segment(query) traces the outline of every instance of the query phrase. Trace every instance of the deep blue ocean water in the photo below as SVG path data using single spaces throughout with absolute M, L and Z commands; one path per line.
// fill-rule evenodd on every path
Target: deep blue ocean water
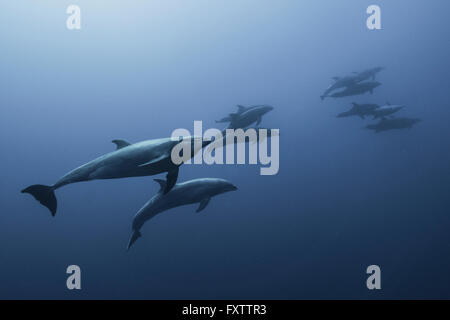
M 336 0 L 306 1 L 233 0 L 157 1 L 35 1 L 15 0 L 1 4 L 0 117 L 1 173 L 0 186 L 0 298 L 274 299 L 333 298 L 450 298 L 450 197 L 449 98 L 450 44 L 448 15 L 450 3 L 444 0 L 424 1 Z M 259 176 L 259 166 L 235 166 L 182 165 L 179 182 L 200 177 L 216 177 L 231 180 L 240 190 L 213 198 L 205 210 L 196 214 L 194 205 L 177 208 L 157 216 L 143 227 L 143 236 L 129 252 L 125 251 L 134 214 L 159 188 L 152 177 L 87 182 L 70 185 L 56 191 L 59 208 L 53 219 L 46 208 L 20 190 L 33 183 L 51 184 L 68 171 L 113 149 L 112 139 L 125 139 L 133 142 L 169 136 L 175 128 L 193 129 L 193 120 L 202 120 L 204 127 L 217 127 L 214 121 L 235 110 L 235 105 L 270 104 L 276 108 L 262 119 L 262 126 L 280 129 L 280 172 L 273 176 Z M 335 115 L 350 108 L 350 102 L 405 104 L 402 115 L 424 120 L 410 130 L 389 131 L 377 134 L 362 128 L 373 121 L 356 118 L 337 119 Z M 321 101 L 319 96 L 331 82 L 330 78 L 376 66 L 387 67 L 376 78 L 383 84 L 371 95 Z M 382 290 L 370 291 L 366 288 L 366 267 L 374 263 L 382 267 Z M 366 29 L 366 7 L 371 4 L 381 5 L 383 30 Z M 66 8 L 71 3 L 81 6 L 82 30 L 66 30 Z M 73 263 L 82 269 L 82 291 L 66 289 L 66 268 Z

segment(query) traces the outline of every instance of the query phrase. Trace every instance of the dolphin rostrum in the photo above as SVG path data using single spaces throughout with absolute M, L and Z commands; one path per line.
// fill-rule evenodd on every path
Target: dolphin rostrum
M 183 141 L 196 145 L 193 140 L 202 138 L 194 137 L 177 138 L 167 138 L 148 140 L 132 144 L 123 140 L 113 140 L 112 142 L 118 146 L 116 150 L 101 156 L 69 172 L 62 177 L 54 184 L 50 186 L 42 185 L 31 185 L 20 192 L 30 194 L 43 205 L 47 207 L 53 216 L 56 214 L 57 206 L 57 202 L 54 191 L 61 187 L 72 183 L 102 179 L 109 179 L 133 177 L 145 176 L 149 176 L 167 172 L 167 184 L 164 189 L 165 194 L 175 185 L 178 176 L 179 166 L 173 163 L 171 157 L 171 152 L 174 146 Z M 199 145 L 203 147 L 211 142 L 203 142 Z M 193 150 L 192 155 L 199 150 Z
M 158 214 L 172 208 L 191 204 L 200 203 L 196 212 L 200 212 L 206 207 L 213 196 L 232 191 L 237 190 L 235 186 L 227 180 L 215 178 L 202 178 L 187 181 L 182 183 L 178 183 L 165 195 L 163 191 L 166 187 L 166 181 L 159 179 L 154 180 L 160 184 L 160 191 L 154 196 L 138 211 L 133 220 L 132 227 L 132 233 L 127 246 L 127 251 L 141 235 L 140 230 L 145 223 Z

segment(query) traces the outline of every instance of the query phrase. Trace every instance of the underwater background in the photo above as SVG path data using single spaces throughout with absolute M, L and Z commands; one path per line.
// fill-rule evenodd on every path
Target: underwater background
M 450 2 L 442 0 L 427 1 L 331 0 L 280 1 L 266 0 L 125 1 L 111 0 L 32 1 L 16 0 L 1 4 L 0 115 L 1 174 L 0 185 L 0 298 L 79 299 L 297 299 L 450 298 L 450 143 L 449 73 L 450 40 L 448 15 Z M 133 142 L 170 136 L 173 129 L 184 128 L 193 131 L 193 120 L 202 120 L 204 129 L 218 127 L 214 121 L 236 110 L 235 105 L 270 104 L 276 108 L 263 117 L 261 126 L 280 129 L 280 172 L 273 176 L 259 176 L 260 165 L 182 165 L 178 182 L 201 177 L 215 177 L 230 180 L 240 190 L 214 197 L 206 209 L 196 214 L 197 205 L 180 207 L 158 215 L 142 228 L 143 236 L 129 252 L 125 251 L 134 214 L 160 189 L 151 177 L 96 181 L 74 184 L 57 190 L 58 211 L 55 217 L 29 195 L 20 194 L 20 190 L 33 183 L 51 184 L 68 171 L 116 148 L 110 140 L 123 139 Z M 372 119 L 336 118 L 337 113 L 350 109 L 351 102 L 384 104 L 388 102 L 407 105 L 399 114 L 423 120 L 411 129 L 375 133 L 364 128 Z M 321 101 L 319 97 L 334 77 L 377 66 L 387 67 L 376 76 L 382 85 L 371 94 Z M 73 263 L 81 267 L 82 290 L 66 289 L 66 268 Z M 65 9 L 71 4 L 80 5 L 82 30 L 67 30 Z M 366 8 L 373 3 L 381 6 L 382 30 L 368 31 Z M 366 289 L 366 267 L 373 264 L 381 266 L 381 290 Z

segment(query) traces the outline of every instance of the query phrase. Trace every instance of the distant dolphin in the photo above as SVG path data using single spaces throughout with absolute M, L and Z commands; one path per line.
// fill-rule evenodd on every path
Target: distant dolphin
M 341 117 L 358 116 L 362 118 L 363 119 L 368 115 L 373 115 L 374 110 L 378 109 L 380 106 L 376 104 L 361 104 L 353 103 L 352 102 L 353 106 L 349 111 L 343 112 L 337 115 L 337 117 Z
M 330 85 L 320 97 L 322 100 L 326 97 L 327 97 L 329 93 L 335 90 L 353 85 L 359 82 L 360 82 L 360 78 L 356 75 L 348 75 L 350 76 L 340 77 L 333 77 L 334 83 Z
M 239 129 L 239 128 L 243 129 L 247 127 L 256 122 L 256 125 L 259 125 L 262 119 L 262 116 L 267 113 L 274 109 L 272 106 L 264 105 L 260 105 L 262 106 L 257 106 L 247 110 L 241 113 L 236 113 L 230 114 L 231 119 L 230 123 L 228 127 L 230 129 Z
M 384 67 L 374 67 L 376 68 L 371 68 L 363 71 L 361 72 L 354 72 L 357 76 L 359 80 L 359 81 L 363 81 L 372 78 L 370 79 L 375 80 L 375 77 L 377 73 L 385 69 Z
M 388 104 L 377 109 L 373 111 L 373 119 L 385 117 L 393 114 L 404 108 L 404 106 L 402 105 L 392 105 L 388 103 Z
M 396 118 L 390 119 L 384 118 L 377 123 L 378 124 L 367 125 L 366 128 L 372 130 L 376 133 L 389 130 L 398 129 L 408 129 L 412 128 L 412 126 L 421 121 L 421 119 L 415 118 Z
M 374 89 L 379 86 L 381 85 L 381 83 L 376 81 L 371 81 L 367 82 L 364 82 L 355 84 L 348 87 L 344 90 L 333 94 L 326 97 L 344 97 L 362 94 L 369 92 L 372 94 Z
M 209 203 L 211 197 L 238 189 L 233 184 L 224 179 L 212 178 L 201 178 L 179 183 L 174 186 L 171 191 L 166 194 L 162 193 L 166 188 L 166 181 L 159 179 L 154 180 L 160 184 L 160 191 L 154 196 L 138 211 L 133 220 L 132 227 L 132 233 L 127 246 L 127 251 L 141 235 L 140 230 L 145 222 L 149 220 L 158 214 L 169 209 L 185 205 L 198 203 L 200 204 L 196 212 L 202 211 Z
M 242 105 L 237 105 L 238 111 L 237 110 L 236 114 L 240 114 L 244 112 L 245 111 L 249 110 L 253 108 L 258 107 L 258 105 L 254 106 L 247 107 Z M 230 122 L 232 120 L 231 115 L 231 114 L 219 120 L 214 121 L 217 123 L 221 123 Z
M 179 166 L 174 164 L 171 159 L 171 151 L 174 146 L 180 143 L 181 139 L 164 138 L 144 141 L 132 144 L 123 140 L 112 140 L 118 148 L 114 151 L 99 157 L 67 173 L 54 184 L 52 186 L 40 185 L 31 185 L 20 192 L 30 194 L 43 205 L 47 207 L 53 216 L 56 214 L 57 206 L 57 201 L 54 192 L 57 189 L 68 184 L 99 179 L 109 179 L 133 177 L 145 176 L 149 176 L 167 172 L 167 177 L 168 182 L 163 192 L 166 193 L 175 185 L 178 176 Z M 184 137 L 185 141 L 190 139 L 191 145 L 195 145 L 193 140 L 202 138 L 188 137 Z M 202 147 L 208 145 L 210 141 L 206 142 L 202 142 Z M 199 150 L 193 150 L 193 154 Z

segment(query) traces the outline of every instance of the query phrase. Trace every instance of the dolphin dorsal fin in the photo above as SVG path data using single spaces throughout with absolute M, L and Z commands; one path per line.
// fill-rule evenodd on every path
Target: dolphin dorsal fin
M 116 144 L 117 149 L 115 150 L 118 150 L 128 146 L 132 144 L 124 140 L 116 139 L 118 140 L 112 140 L 112 143 Z
M 238 113 L 240 113 L 244 112 L 247 108 L 247 107 L 241 105 L 237 105 L 238 111 Z
M 334 80 L 337 80 L 341 77 L 336 76 L 331 78 Z
M 391 104 L 388 100 L 386 103 L 389 107 Z
M 158 183 L 160 185 L 160 189 L 159 192 L 161 192 L 165 189 L 166 185 L 166 181 L 162 179 L 154 179 L 154 181 Z

